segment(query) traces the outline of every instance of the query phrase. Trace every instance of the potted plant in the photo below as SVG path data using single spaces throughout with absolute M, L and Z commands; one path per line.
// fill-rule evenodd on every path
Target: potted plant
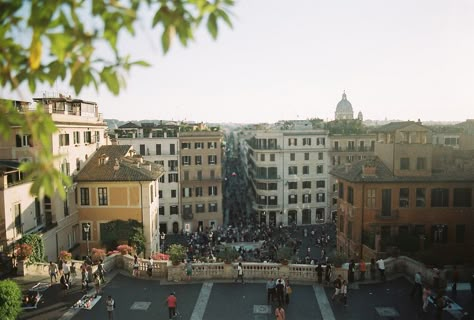
M 330 260 L 335 267 L 341 267 L 344 263 L 348 261 L 348 259 L 344 254 L 337 252 Z
M 171 260 L 173 265 L 179 265 L 187 256 L 187 249 L 183 246 L 179 244 L 173 244 L 168 248 L 167 253 L 169 255 L 169 259 Z
M 230 263 L 239 257 L 239 254 L 233 247 L 229 246 L 225 246 L 218 252 L 217 257 L 218 259 L 223 261 L 223 262 L 228 264 Z
M 61 250 L 63 251 L 60 251 L 59 256 L 60 260 L 66 261 L 70 261 L 72 258 L 72 254 L 69 252 L 65 250 Z
M 117 246 L 116 250 L 122 254 L 123 255 L 131 255 L 133 252 L 133 248 L 131 246 L 124 244 Z
M 24 261 L 28 259 L 28 257 L 30 257 L 33 252 L 32 246 L 26 243 L 22 243 L 22 244 L 17 245 L 16 250 L 16 255 L 18 260 L 20 261 Z
M 104 260 L 106 253 L 104 249 L 96 248 L 92 248 L 91 256 L 92 260 L 93 263 L 96 264 L 101 260 Z
M 284 264 L 288 264 L 292 259 L 294 255 L 293 252 L 293 248 L 285 246 L 277 249 L 277 258 L 280 263 Z

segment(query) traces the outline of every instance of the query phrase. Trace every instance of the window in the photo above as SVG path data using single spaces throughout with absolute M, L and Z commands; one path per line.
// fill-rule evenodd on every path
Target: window
M 265 161 L 265 154 L 260 154 L 260 161 Z
M 297 189 L 297 182 L 288 182 L 288 189 Z
M 162 153 L 161 144 L 156 144 L 156 155 L 161 155 Z
M 69 134 L 59 134 L 59 145 L 62 146 L 68 146 L 69 144 Z
M 445 143 L 443 144 L 448 145 L 458 145 L 458 138 L 454 137 L 445 137 Z
M 383 189 L 382 192 L 382 204 L 381 215 L 384 216 L 391 216 L 391 189 Z
M 260 190 L 267 190 L 267 185 L 268 184 L 264 183 L 257 182 L 256 185 L 257 189 Z
M 352 239 L 353 235 L 352 236 L 353 232 L 352 221 L 349 221 L 348 219 L 347 226 L 347 237 L 348 239 Z
M 338 197 L 341 199 L 345 198 L 344 197 L 344 187 L 343 183 L 339 182 L 338 187 Z
M 170 144 L 170 155 L 175 155 L 176 153 L 176 145 L 174 144 Z
M 311 194 L 304 194 L 303 197 L 303 203 L 311 203 Z
M 91 136 L 91 131 L 86 131 L 84 132 L 83 133 L 84 139 L 83 139 L 85 144 L 90 144 L 92 139 Z
M 80 197 L 81 205 L 90 205 L 89 194 L 89 188 L 80 188 Z
M 409 188 L 400 188 L 399 195 L 399 207 L 402 208 L 408 208 L 409 206 Z
M 303 138 L 303 146 L 308 145 L 310 146 L 311 144 L 311 138 Z
M 159 215 L 165 215 L 165 210 L 164 206 L 159 206 Z
M 181 149 L 191 149 L 191 143 L 187 142 L 183 142 L 181 145 Z
M 32 147 L 33 145 L 31 135 L 16 135 L 16 147 L 28 147 L 26 146 Z
M 208 142 L 208 149 L 216 149 L 217 147 L 217 142 Z
M 317 193 L 316 196 L 316 202 L 325 202 L 325 193 Z
M 311 224 L 311 209 L 303 209 L 302 212 L 302 224 Z
M 174 182 L 178 182 L 178 174 L 176 173 L 170 173 L 172 174 L 168 174 L 168 183 Z
M 464 225 L 456 225 L 456 243 L 464 243 L 465 241 L 465 232 L 466 226 Z
M 410 168 L 409 158 L 400 158 L 400 170 L 409 170 Z
M 319 174 L 323 174 L 324 172 L 324 166 L 322 165 L 317 165 L 316 168 L 316 173 Z
M 159 195 L 159 199 L 162 199 L 163 197 L 163 191 L 161 190 L 160 189 L 158 193 Z
M 202 142 L 196 142 L 195 145 L 195 149 L 203 149 L 204 147 L 204 143 Z
M 108 205 L 108 201 L 107 188 L 103 187 L 99 187 L 98 190 L 98 197 L 99 205 L 102 206 Z
M 89 241 L 91 240 L 92 228 L 89 223 L 82 223 L 82 229 L 81 227 L 82 233 L 82 240 L 84 241 L 88 240 Z M 85 232 L 85 227 L 86 229 L 89 224 L 89 227 L 88 232 Z
M 296 204 L 297 202 L 297 195 L 291 194 L 293 195 L 289 195 L 288 198 L 288 203 L 291 204 Z
M 456 207 L 471 207 L 472 205 L 472 189 L 470 188 L 454 188 L 453 206 Z
M 168 160 L 168 167 L 170 170 L 171 171 L 177 171 L 178 164 L 178 160 Z
M 305 189 L 311 189 L 311 181 L 303 181 L 302 184 L 302 188 Z
M 78 131 L 74 131 L 73 134 L 73 140 L 74 144 L 80 144 L 80 132 Z
M 161 183 L 165 183 L 165 175 L 164 175 L 160 176 L 160 177 L 158 181 Z
M 318 160 L 323 160 L 324 158 L 324 156 L 323 152 L 318 152 Z
M 97 143 L 101 142 L 100 141 L 100 131 L 95 131 L 94 134 L 94 141 Z
M 202 179 L 202 170 L 198 170 L 196 173 L 196 176 L 197 180 L 201 181 Z
M 182 156 L 182 165 L 189 166 L 187 165 L 191 165 L 191 156 Z
M 316 188 L 325 188 L 325 180 L 317 180 L 316 183 Z
M 297 139 L 295 138 L 288 138 L 288 146 L 297 146 Z
M 431 206 L 434 207 L 448 207 L 449 199 L 449 190 L 444 188 L 436 188 L 431 190 Z
M 324 220 L 324 215 L 325 209 L 323 208 L 317 208 L 316 211 L 316 219 L 319 220 Z
M 324 147 L 325 143 L 325 138 L 317 138 L 316 144 L 319 145 L 323 145 Z
M 273 162 L 275 161 L 275 154 L 270 154 L 270 161 Z
M 277 183 L 268 183 L 268 190 L 277 190 Z
M 186 197 L 192 197 L 192 188 L 188 187 L 187 188 L 183 188 L 183 198 Z
M 186 215 L 191 215 L 193 210 L 192 209 L 192 205 L 183 205 L 183 214 Z
M 176 205 L 171 205 L 170 208 L 170 215 L 177 215 L 179 211 L 178 208 L 178 206 Z
M 64 172 L 64 174 L 69 176 L 70 174 L 70 165 L 67 161 L 66 163 L 62 163 L 61 166 L 61 170 L 63 174 Z
M 295 157 L 296 159 L 295 154 L 295 153 L 290 153 L 290 161 L 295 161 Z
M 297 166 L 289 166 L 288 169 L 288 174 L 292 175 L 296 175 L 297 173 Z
M 209 203 L 208 206 L 208 212 L 217 212 L 217 203 Z
M 204 204 L 196 204 L 196 213 L 201 213 L 205 212 L 205 208 Z
M 309 166 L 303 166 L 303 173 L 304 175 L 308 175 L 309 173 Z
M 263 195 L 259 196 L 256 200 L 257 200 L 257 204 L 263 205 L 267 205 L 267 197 L 265 196 L 261 196 Z
M 417 170 L 425 170 L 426 168 L 426 158 L 422 157 L 418 157 L 417 159 L 417 163 L 416 166 Z
M 21 208 L 21 204 L 19 203 L 17 203 L 13 205 L 14 209 L 14 216 L 15 226 L 16 232 L 17 234 L 22 233 L 22 225 Z
M 198 197 L 202 197 L 203 195 L 203 191 L 202 187 L 196 187 L 195 190 L 195 196 Z
M 211 196 L 217 196 L 217 186 L 209 186 L 208 189 L 208 195 Z
M 447 243 L 448 239 L 448 226 L 443 224 L 438 224 L 440 225 L 432 225 L 431 231 L 432 241 L 434 243 Z
M 146 148 L 145 144 L 140 144 L 139 147 L 139 151 L 140 155 L 146 155 Z
M 195 165 L 202 165 L 202 156 L 195 156 Z
M 278 197 L 274 196 L 269 196 L 268 201 L 268 205 L 278 205 Z
M 367 192 L 367 207 L 370 208 L 375 208 L 376 206 L 376 202 L 375 204 L 376 198 L 376 189 L 368 189 Z
M 171 190 L 170 189 L 170 194 L 171 198 L 176 198 L 177 196 L 177 190 L 173 190 L 175 189 Z
M 183 180 L 185 181 L 189 181 L 189 172 L 190 171 L 186 170 L 184 171 L 183 172 Z
M 211 165 L 215 165 L 217 162 L 217 156 L 215 155 L 208 155 L 208 164 Z
M 354 192 L 353 187 L 349 186 L 348 186 L 347 191 L 347 202 L 351 204 L 354 204 Z
M 425 207 L 425 203 L 426 189 L 424 188 L 416 188 L 416 207 Z

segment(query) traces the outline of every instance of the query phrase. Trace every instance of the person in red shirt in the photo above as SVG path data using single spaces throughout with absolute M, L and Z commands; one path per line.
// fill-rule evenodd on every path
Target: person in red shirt
M 176 315 L 177 299 L 174 292 L 171 292 L 169 296 L 168 296 L 166 300 L 168 308 L 169 314 L 169 319 L 172 320 L 172 318 Z

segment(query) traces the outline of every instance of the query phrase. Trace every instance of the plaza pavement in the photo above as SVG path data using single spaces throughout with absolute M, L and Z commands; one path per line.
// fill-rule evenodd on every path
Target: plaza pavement
M 45 301 L 38 310 L 23 313 L 20 319 L 32 319 L 36 320 L 49 319 L 74 320 L 107 319 L 105 299 L 108 294 L 112 295 L 116 302 L 115 320 L 157 320 L 168 319 L 167 308 L 164 301 L 170 292 L 175 292 L 178 299 L 178 309 L 184 319 L 203 320 L 262 320 L 273 319 L 274 306 L 270 307 L 266 303 L 265 281 L 254 281 L 243 284 L 231 282 L 196 282 L 184 283 L 132 278 L 121 271 L 109 276 L 109 280 L 103 288 L 102 299 L 90 310 L 69 309 L 69 307 L 81 297 L 77 284 L 67 296 L 55 286 L 46 291 Z M 409 296 L 412 284 L 403 277 L 398 277 L 383 283 L 377 282 L 352 285 L 349 290 L 348 307 L 331 300 L 333 287 L 322 287 L 312 284 L 294 284 L 290 304 L 286 309 L 287 320 L 338 319 L 435 319 L 433 307 L 428 313 L 420 312 L 420 305 Z M 456 300 L 470 315 L 474 314 L 473 302 L 469 290 L 460 290 Z M 445 312 L 443 319 L 455 319 Z M 468 316 L 464 319 L 472 319 Z

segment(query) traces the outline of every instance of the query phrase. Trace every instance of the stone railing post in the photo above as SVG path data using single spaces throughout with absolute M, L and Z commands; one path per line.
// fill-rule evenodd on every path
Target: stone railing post
M 234 271 L 234 265 L 231 263 L 224 263 L 224 273 L 223 278 L 225 279 L 229 279 L 231 280 L 237 277 L 237 273 L 236 268 Z M 244 275 L 245 277 L 245 274 Z
M 183 264 L 175 265 L 177 266 L 173 265 L 170 261 L 167 266 L 168 276 L 168 281 L 182 281 L 184 276 L 184 272 L 183 268 L 184 266 Z
M 279 276 L 284 279 L 289 278 L 290 272 L 290 268 L 288 264 L 281 264 L 279 270 Z

